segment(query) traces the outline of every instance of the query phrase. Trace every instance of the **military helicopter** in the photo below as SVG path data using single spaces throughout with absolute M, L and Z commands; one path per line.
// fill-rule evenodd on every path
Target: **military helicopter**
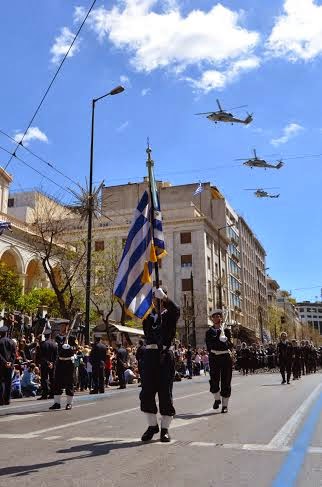
M 239 123 L 247 125 L 252 122 L 253 118 L 253 114 L 248 114 L 246 118 L 244 120 L 242 119 L 236 118 L 233 114 L 223 110 L 218 99 L 216 100 L 219 110 L 214 112 L 205 112 L 194 114 L 197 115 L 207 115 L 206 119 L 207 118 L 211 121 L 216 122 L 214 123 L 223 122 L 227 122 L 232 124 L 237 123 Z M 239 107 L 235 107 L 234 109 L 241 108 L 245 107 L 247 105 L 244 105 Z
M 249 189 L 248 187 L 247 191 L 254 191 L 254 195 L 258 198 L 279 198 L 280 194 L 272 194 L 266 191 L 266 189 L 276 189 L 274 188 L 257 188 Z
M 268 163 L 263 159 L 258 158 L 256 152 L 255 148 L 254 150 L 254 158 L 246 159 L 236 159 L 239 160 L 244 160 L 243 165 L 250 167 L 251 169 L 254 167 L 267 169 L 268 168 L 276 169 L 280 169 L 284 164 L 282 160 L 276 162 L 278 162 L 276 165 Z

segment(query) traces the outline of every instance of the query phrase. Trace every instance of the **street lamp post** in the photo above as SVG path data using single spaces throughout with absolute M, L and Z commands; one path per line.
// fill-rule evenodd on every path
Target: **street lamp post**
M 88 198 L 88 217 L 87 240 L 87 251 L 86 274 L 86 284 L 85 307 L 85 343 L 89 345 L 90 333 L 90 303 L 91 281 L 91 252 L 92 248 L 91 244 L 92 238 L 93 203 L 93 166 L 94 144 L 94 131 L 95 109 L 96 102 L 110 95 L 112 96 L 120 93 L 124 91 L 123 86 L 118 86 L 104 95 L 92 100 L 91 134 L 90 157 L 89 183 Z

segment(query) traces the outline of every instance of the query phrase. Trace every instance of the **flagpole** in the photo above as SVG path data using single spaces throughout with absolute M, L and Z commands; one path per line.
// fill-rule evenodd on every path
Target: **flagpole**
M 149 145 L 149 138 L 148 140 L 148 145 L 146 151 L 148 156 L 146 164 L 148 169 L 149 190 L 150 194 L 151 204 L 151 215 L 150 213 L 151 224 L 152 242 L 154 242 L 154 228 L 153 223 L 154 213 L 155 209 L 158 209 L 158 203 L 156 197 L 155 188 L 154 171 L 153 173 L 154 162 L 151 158 L 151 153 L 152 151 Z M 159 269 L 159 265 L 158 260 L 154 264 L 156 288 L 160 288 Z M 159 305 L 160 307 L 160 302 Z

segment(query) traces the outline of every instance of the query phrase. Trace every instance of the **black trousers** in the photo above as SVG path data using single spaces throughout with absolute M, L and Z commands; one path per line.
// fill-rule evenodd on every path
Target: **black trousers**
M 64 388 L 66 392 L 66 395 L 70 396 L 74 396 L 74 364 L 70 361 L 59 361 L 58 359 L 56 366 L 54 377 L 54 386 L 53 395 L 62 395 Z
M 0 367 L 0 406 L 5 405 L 10 403 L 11 392 L 12 376 L 12 368 Z
M 210 392 L 214 394 L 220 391 L 221 396 L 227 398 L 231 396 L 232 365 L 232 359 L 230 353 L 220 354 L 222 355 L 215 355 L 212 351 L 209 355 L 210 375 Z
M 124 367 L 120 365 L 117 365 L 117 374 L 119 381 L 119 383 L 120 387 L 125 388 L 126 388 L 126 384 L 125 377 L 124 373 L 125 371 Z
M 285 381 L 285 373 L 286 371 L 287 382 L 289 382 L 291 377 L 292 367 L 292 361 L 280 361 L 280 371 L 282 378 L 283 381 Z
M 294 360 L 293 363 L 292 372 L 293 370 L 293 376 L 294 378 L 298 378 L 301 377 L 301 367 L 300 360 Z
M 173 404 L 172 390 L 175 371 L 175 364 L 173 352 L 169 350 L 163 351 L 147 349 L 145 353 L 143 368 L 143 376 L 144 378 L 140 395 L 141 407 L 141 411 L 148 413 L 156 414 L 158 410 L 156 403 L 156 394 L 158 394 L 159 402 L 159 410 L 161 415 L 171 416 L 175 416 L 175 410 Z
M 105 381 L 104 372 L 104 366 L 93 364 L 92 369 L 93 390 L 96 392 L 104 393 L 105 389 L 104 388 L 104 379 Z
M 45 362 L 41 364 L 41 395 L 44 397 L 53 394 L 54 371 L 54 369 L 53 368 L 49 368 L 48 364 Z

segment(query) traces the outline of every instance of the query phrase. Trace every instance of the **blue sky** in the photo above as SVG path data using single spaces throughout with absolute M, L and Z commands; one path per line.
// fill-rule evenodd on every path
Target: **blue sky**
M 138 0 L 104 1 L 100 0 L 81 34 L 79 44 L 66 62 L 51 92 L 33 124 L 27 147 L 53 163 L 70 177 L 83 183 L 88 171 L 91 98 L 102 95 L 121 82 L 127 87 L 124 93 L 106 99 L 97 105 L 95 140 L 95 181 L 105 180 L 105 184 L 117 184 L 140 179 L 145 173 L 146 137 L 150 137 L 158 177 L 169 180 L 174 184 L 203 181 L 211 181 L 219 187 L 231 203 L 247 220 L 267 250 L 269 271 L 286 290 L 322 285 L 320 254 L 322 227 L 318 217 L 321 212 L 321 157 L 287 158 L 322 153 L 322 124 L 320 107 L 322 64 L 322 3 L 312 0 L 273 0 L 269 2 L 225 0 L 218 4 L 215 0 Z M 60 59 L 91 2 L 83 0 L 28 1 L 12 0 L 2 5 L 0 36 L 1 76 L 0 107 L 0 128 L 13 136 L 24 130 Z M 254 113 L 254 122 L 248 127 L 213 124 L 194 113 L 216 109 L 216 97 L 228 108 L 248 104 L 247 110 Z M 40 187 L 69 201 L 70 196 L 15 160 L 7 168 L 14 176 L 13 187 L 17 190 Z M 279 171 L 249 170 L 234 159 L 250 156 L 254 147 L 271 161 L 284 156 L 286 165 Z M 22 150 L 17 154 L 66 188 L 71 184 Z M 257 199 L 243 188 L 277 187 L 282 196 L 276 200 Z M 299 299 L 312 299 L 321 292 L 318 288 L 292 292 Z M 0 134 L 0 145 L 12 151 L 13 144 Z M 9 156 L 0 150 L 0 165 L 6 165 Z M 246 112 L 242 109 L 236 112 L 242 117 Z

